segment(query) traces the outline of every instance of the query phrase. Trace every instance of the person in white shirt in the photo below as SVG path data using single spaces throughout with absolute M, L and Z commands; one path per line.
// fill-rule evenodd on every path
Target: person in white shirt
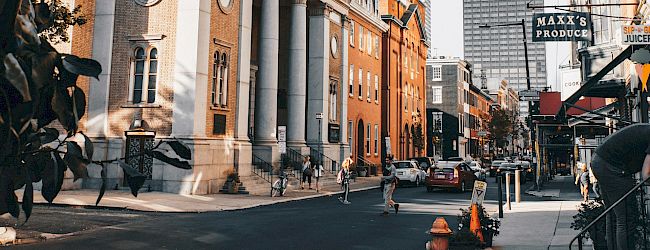
M 305 156 L 304 158 L 302 170 L 301 189 L 304 189 L 304 182 L 307 181 L 308 181 L 309 189 L 312 189 L 311 186 L 312 169 L 310 160 L 310 156 Z
M 315 178 L 316 191 L 318 194 L 319 190 L 319 178 L 323 176 L 323 168 L 321 164 L 320 163 L 316 163 L 314 169 L 313 174 Z

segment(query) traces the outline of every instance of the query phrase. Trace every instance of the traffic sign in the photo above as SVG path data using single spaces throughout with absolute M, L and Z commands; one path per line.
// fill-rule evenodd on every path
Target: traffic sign
M 480 137 L 484 137 L 487 136 L 487 132 L 485 131 L 478 131 L 477 135 Z
M 320 119 L 319 120 L 323 118 L 323 113 L 316 113 L 316 119 Z
M 540 97 L 538 96 L 534 97 L 530 96 L 520 96 L 519 99 L 521 101 L 540 101 Z
M 539 97 L 539 93 L 541 93 L 537 90 L 522 90 L 518 92 L 519 97 Z
M 487 182 L 479 181 L 477 180 L 476 182 L 475 180 L 472 196 L 471 204 L 476 204 L 481 205 L 484 199 L 487 188 Z

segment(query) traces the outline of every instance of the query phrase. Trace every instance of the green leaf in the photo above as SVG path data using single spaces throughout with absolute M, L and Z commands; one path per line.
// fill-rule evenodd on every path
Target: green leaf
M 107 184 L 107 178 L 106 169 L 104 165 L 102 163 L 101 168 L 102 166 L 101 174 L 102 182 L 97 200 L 95 205 L 97 206 L 101 200 L 105 193 L 106 188 Z
M 32 8 L 31 1 L 25 0 L 21 2 L 21 6 L 19 10 L 19 15 L 16 16 L 15 33 L 16 37 L 20 43 L 19 42 L 19 47 L 25 47 L 38 48 L 40 45 L 40 39 L 35 25 L 33 21 L 34 19 L 34 12 Z
M 84 133 L 80 133 L 83 135 L 84 139 L 84 146 L 87 158 L 87 159 L 92 160 L 92 159 L 94 152 L 94 147 L 92 142 Z
M 43 172 L 42 179 L 42 188 L 41 192 L 43 197 L 51 204 L 61 189 L 63 183 L 66 166 L 64 162 L 61 158 L 58 153 L 50 152 L 50 160 L 46 161 L 46 165 Z
M 56 62 L 58 59 L 58 53 L 54 52 L 49 52 L 42 55 L 34 55 L 31 59 L 31 63 L 32 67 L 31 72 L 31 77 L 36 88 L 40 89 L 44 86 L 52 81 Z
M 86 98 L 84 92 L 80 88 L 76 87 L 75 86 L 73 93 L 73 98 L 74 110 L 73 112 L 75 115 L 76 120 L 78 121 L 83 117 L 85 113 L 86 103 Z
M 53 128 L 43 128 L 44 132 L 40 133 L 40 139 L 42 144 L 46 144 L 54 141 L 54 140 L 58 139 L 59 135 L 59 131 Z
M 118 160 L 118 162 L 119 166 L 123 169 L 126 176 L 127 182 L 130 188 L 132 194 L 133 194 L 136 198 L 140 189 L 143 185 L 146 179 L 147 178 L 134 168 L 128 164 L 120 160 Z
M 66 89 L 56 89 L 51 102 L 52 110 L 56 113 L 60 123 L 68 132 L 75 131 L 77 127 L 77 123 L 74 116 L 72 103 L 72 99 L 67 93 Z
M 50 7 L 47 3 L 39 2 L 41 3 L 36 3 L 34 6 L 35 18 L 34 20 L 36 24 L 38 33 L 39 32 L 43 32 L 42 31 L 48 28 L 52 25 L 53 18 L 51 14 Z
M 26 217 L 25 222 L 23 223 L 27 223 L 31 215 L 33 206 L 33 186 L 28 169 L 24 169 L 26 181 L 25 179 L 25 188 L 23 193 L 22 208 L 25 213 Z
M 90 76 L 95 78 L 99 81 L 98 77 L 102 71 L 101 65 L 97 61 L 90 59 L 84 58 L 80 58 L 76 56 L 72 55 L 66 55 L 62 56 L 64 68 L 72 73 L 79 75 Z
M 88 172 L 86 164 L 83 160 L 81 148 L 79 146 L 76 142 L 68 141 L 67 144 L 67 152 L 63 159 L 74 175 L 74 182 L 80 178 L 88 178 Z
M 34 117 L 37 121 L 38 128 L 42 128 L 48 125 L 53 121 L 57 119 L 57 115 L 52 109 L 52 101 L 54 94 L 54 86 L 50 85 L 45 87 L 40 90 L 40 100 L 35 107 L 35 113 Z
M 22 97 L 24 102 L 28 102 L 31 101 L 31 96 L 28 82 L 25 74 L 18 61 L 15 56 L 11 52 L 4 57 L 3 62 L 5 69 L 6 78 L 12 85 L 15 88 L 19 91 Z
M 191 152 L 188 146 L 184 143 L 180 141 L 176 140 L 172 141 L 167 141 L 167 142 L 176 154 L 182 158 L 187 160 L 191 160 Z
M 153 151 L 152 153 L 154 158 L 155 158 L 166 163 L 178 168 L 190 170 L 188 169 L 192 169 L 192 168 L 188 161 L 181 161 L 175 158 L 172 158 L 168 157 L 161 152 L 157 151 Z

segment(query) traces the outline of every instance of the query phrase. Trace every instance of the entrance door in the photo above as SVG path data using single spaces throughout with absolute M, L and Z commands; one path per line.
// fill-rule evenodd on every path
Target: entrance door
M 365 129 L 363 120 L 359 120 L 357 129 L 356 154 L 355 153 L 356 159 L 356 163 L 360 162 L 359 160 L 363 155 L 365 151 L 364 152 L 364 147 L 365 143 L 364 140 L 365 136 L 364 131 Z
M 145 176 L 147 181 L 152 179 L 152 170 L 153 160 L 152 156 L 148 154 L 144 154 L 144 152 L 152 150 L 154 146 L 154 139 L 155 135 L 153 132 L 135 131 L 126 131 L 126 143 L 125 162 L 136 169 Z M 128 185 L 125 177 L 123 180 L 123 185 Z

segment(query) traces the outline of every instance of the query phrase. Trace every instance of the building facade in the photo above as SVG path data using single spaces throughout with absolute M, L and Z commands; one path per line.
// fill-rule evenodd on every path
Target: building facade
M 464 0 L 463 10 L 464 14 L 464 55 L 466 60 L 472 62 L 474 69 L 473 79 L 479 79 L 482 69 L 489 78 L 505 79 L 517 91 L 526 89 L 527 85 L 522 28 L 518 25 L 502 27 L 478 28 L 482 25 L 494 25 L 514 23 L 519 23 L 524 19 L 528 40 L 528 51 L 531 89 L 540 89 L 546 87 L 546 54 L 545 43 L 532 43 L 531 36 L 532 29 L 531 23 L 533 11 L 527 8 L 527 4 L 543 5 L 544 0 L 515 0 L 501 1 L 479 0 Z M 527 102 L 521 102 L 521 114 L 525 116 L 528 112 Z
M 326 170 L 335 171 L 342 159 L 352 154 L 359 156 L 357 160 L 378 163 L 386 151 L 385 137 L 390 137 L 394 154 L 400 158 L 424 154 L 425 143 L 416 144 L 411 135 L 425 122 L 418 118 L 424 107 L 424 62 L 428 48 L 423 28 L 424 15 L 419 13 L 422 6 L 417 2 L 342 0 L 289 0 L 273 1 L 251 0 L 109 0 L 105 1 L 79 0 L 89 23 L 73 28 L 70 49 L 72 53 L 97 60 L 104 69 L 98 80 L 80 79 L 80 85 L 88 94 L 88 111 L 80 126 L 95 142 L 97 160 L 124 157 L 148 177 L 146 185 L 152 190 L 184 194 L 217 193 L 230 172 L 236 171 L 245 185 L 255 185 L 259 166 L 273 166 L 277 170 L 289 155 L 300 156 L 309 155 L 325 161 Z M 184 141 L 192 150 L 191 170 L 176 169 L 148 156 L 128 157 L 154 146 L 155 141 L 174 138 Z M 109 186 L 125 186 L 125 175 L 116 163 L 108 166 Z M 101 179 L 97 166 L 90 166 L 90 177 L 73 188 L 93 188 L 100 185 Z M 390 107 L 383 101 L 392 99 L 400 117 L 389 121 L 382 114 Z M 387 53 L 392 48 L 397 56 Z M 400 67 L 388 67 L 400 62 Z
M 357 162 L 381 164 L 380 154 L 381 150 L 381 105 L 382 95 L 381 91 L 382 73 L 382 61 L 383 55 L 381 51 L 383 43 L 382 39 L 383 33 L 388 30 L 388 25 L 381 20 L 378 7 L 364 2 L 350 1 L 350 11 L 348 16 L 350 29 L 348 43 L 348 87 L 347 104 L 347 123 L 348 141 L 351 154 L 356 157 Z
M 425 62 L 429 45 L 426 41 L 426 35 L 424 29 L 424 19 L 423 6 L 417 1 L 390 1 L 382 0 L 379 10 L 386 14 L 380 17 L 390 26 L 383 36 L 383 48 L 382 73 L 383 77 L 382 86 L 382 126 L 382 143 L 386 151 L 381 155 L 392 154 L 398 159 L 404 159 L 424 155 L 426 150 L 424 137 L 426 133 L 425 120 L 422 113 L 425 109 Z

